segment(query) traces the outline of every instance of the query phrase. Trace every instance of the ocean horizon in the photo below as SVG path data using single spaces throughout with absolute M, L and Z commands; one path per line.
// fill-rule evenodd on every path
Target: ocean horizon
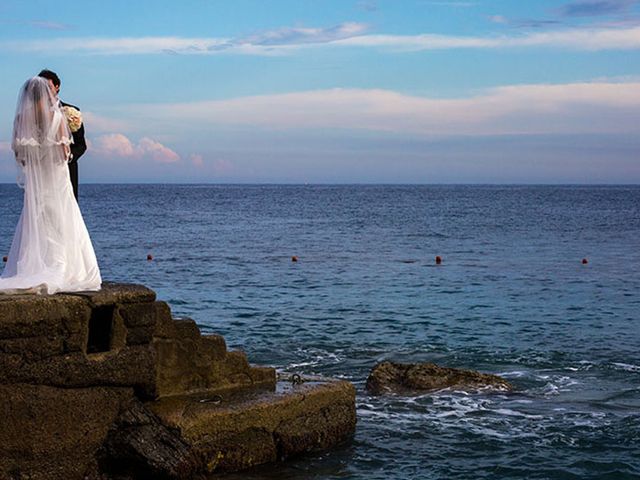
M 486 182 L 472 183 L 457 182 L 445 183 L 426 183 L 422 182 L 410 183 L 402 182 L 398 183 L 374 182 L 262 182 L 155 182 L 133 181 L 103 182 L 81 181 L 80 186 L 85 185 L 149 185 L 188 186 L 192 185 L 195 186 L 402 186 L 449 187 L 459 186 L 488 187 L 517 187 L 521 186 L 532 187 L 613 187 L 640 186 L 640 183 L 636 182 L 622 183 L 618 182 L 612 183 L 601 183 L 597 182 L 589 183 L 568 183 L 564 182 L 554 183 L 550 182 L 542 183 L 521 183 L 515 182 L 499 183 Z M 6 181 L 0 183 L 0 185 L 18 185 L 14 182 Z

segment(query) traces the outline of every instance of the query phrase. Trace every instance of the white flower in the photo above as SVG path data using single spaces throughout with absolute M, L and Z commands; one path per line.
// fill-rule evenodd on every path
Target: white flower
M 82 125 L 82 115 L 80 111 L 70 106 L 64 106 L 62 109 L 64 113 L 67 120 L 68 125 L 72 133 L 74 133 L 78 131 Z

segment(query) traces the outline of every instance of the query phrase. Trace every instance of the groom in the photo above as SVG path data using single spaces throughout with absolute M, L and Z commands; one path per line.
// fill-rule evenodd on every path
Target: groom
M 71 158 L 68 164 L 71 182 L 76 200 L 78 200 L 78 160 L 85 152 L 87 148 L 85 139 L 84 124 L 81 124 L 79 129 L 75 132 L 72 133 L 73 137 L 73 143 L 71 146 Z M 43 69 L 37 76 L 47 79 L 56 95 L 57 97 L 59 93 L 61 81 L 56 73 L 47 69 Z M 70 104 L 60 101 L 60 105 L 63 107 L 71 107 L 79 111 L 79 108 Z

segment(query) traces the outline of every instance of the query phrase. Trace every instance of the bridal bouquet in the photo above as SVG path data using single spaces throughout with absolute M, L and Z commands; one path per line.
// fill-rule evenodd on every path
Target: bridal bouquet
M 63 111 L 67 120 L 68 125 L 72 133 L 77 132 L 80 128 L 82 124 L 82 115 L 80 111 L 75 108 L 68 106 L 63 106 Z

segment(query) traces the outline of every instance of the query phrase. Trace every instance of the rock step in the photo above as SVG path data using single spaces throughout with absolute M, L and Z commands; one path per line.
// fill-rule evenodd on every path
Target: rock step
M 19 383 L 74 388 L 97 386 L 133 387 L 139 396 L 149 398 L 237 386 L 274 386 L 275 369 L 251 366 L 243 352 L 229 352 L 223 337 L 216 335 L 202 335 L 193 319 L 172 319 L 170 308 L 165 302 L 157 301 L 154 291 L 139 285 L 122 285 L 105 283 L 101 291 L 47 296 L 29 295 L 0 296 L 0 384 Z
M 317 380 L 294 386 L 289 383 L 279 382 L 274 390 L 256 389 L 230 389 L 206 392 L 195 395 L 169 396 L 144 404 L 144 409 L 154 414 L 132 416 L 130 412 L 120 419 L 107 437 L 100 462 L 107 469 L 104 473 L 122 478 L 136 478 L 137 472 L 152 472 L 160 478 L 191 478 L 197 474 L 235 471 L 285 458 L 305 452 L 323 450 L 349 438 L 356 427 L 355 388 L 347 381 Z M 122 436 L 124 424 L 127 434 Z M 119 471 L 109 470 L 115 466 Z
M 216 389 L 235 387 L 274 387 L 276 378 L 275 368 L 250 366 L 244 351 L 228 351 L 224 337 L 214 334 L 202 335 L 195 321 L 188 318 L 174 319 L 161 314 L 157 320 L 152 343 L 156 353 L 156 397 L 176 395 Z

